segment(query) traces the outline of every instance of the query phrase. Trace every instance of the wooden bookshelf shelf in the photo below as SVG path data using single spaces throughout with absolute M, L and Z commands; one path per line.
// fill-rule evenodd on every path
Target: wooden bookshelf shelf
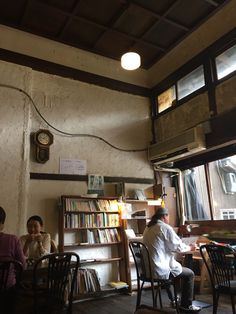
M 65 233 L 66 232 L 69 231 L 67 232 L 72 231 L 77 231 L 81 230 L 94 229 L 94 230 L 97 229 L 110 229 L 114 228 L 118 229 L 122 227 L 118 226 L 104 226 L 102 227 L 85 227 L 69 228 L 64 228 Z
M 93 198 L 76 196 L 68 195 L 70 196 L 62 195 L 59 209 L 59 251 L 62 252 L 70 250 L 74 251 L 80 256 L 81 266 L 78 277 L 78 287 L 77 291 L 80 295 L 76 295 L 76 299 L 83 298 L 81 299 L 99 296 L 104 293 L 98 278 L 102 277 L 102 272 L 100 275 L 99 270 L 104 271 L 105 266 L 110 273 L 111 281 L 117 280 L 126 281 L 124 242 L 124 238 L 123 226 L 120 215 L 119 203 L 116 199 L 110 198 Z M 109 287 L 105 292 L 115 291 L 116 289 Z M 114 274 L 118 277 L 114 279 Z M 104 278 L 109 278 L 109 275 Z
M 80 243 L 76 244 L 77 243 L 73 244 L 67 244 L 69 245 L 65 244 L 64 247 L 65 248 L 80 247 L 92 247 L 107 246 L 115 245 L 123 243 L 120 240 L 119 242 L 115 242 L 103 243 L 88 243 L 84 244 Z
M 80 261 L 81 265 L 90 264 L 98 264 L 117 262 L 122 260 L 122 258 L 121 257 L 117 257 L 115 258 L 99 259 L 83 260 Z

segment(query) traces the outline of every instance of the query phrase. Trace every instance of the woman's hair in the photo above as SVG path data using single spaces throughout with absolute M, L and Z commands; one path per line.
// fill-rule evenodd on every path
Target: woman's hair
M 0 208 L 0 224 L 4 224 L 5 222 L 6 217 L 6 213 L 4 209 L 1 207 Z
M 27 220 L 27 226 L 28 224 L 31 220 L 33 220 L 39 222 L 40 226 L 43 226 L 43 221 L 41 217 L 36 215 L 32 216 Z

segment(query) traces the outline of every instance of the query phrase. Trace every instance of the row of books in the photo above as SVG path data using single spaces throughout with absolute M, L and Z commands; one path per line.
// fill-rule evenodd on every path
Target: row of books
M 77 283 L 76 281 L 75 291 L 75 295 L 81 294 L 92 293 L 101 291 L 101 288 L 97 273 L 98 272 L 94 269 L 85 269 L 81 268 L 78 270 Z
M 118 227 L 120 224 L 119 219 L 119 215 L 117 214 L 98 213 L 86 214 L 87 213 L 74 214 L 70 213 L 72 214 L 67 214 L 65 215 L 64 224 L 64 228 L 90 228 L 111 227 Z
M 111 229 L 100 229 L 88 230 L 90 229 L 85 230 L 81 230 L 79 233 L 79 241 L 80 245 L 82 243 L 86 244 L 103 243 L 118 242 L 122 239 L 120 239 L 120 235 L 115 227 Z
M 85 200 L 69 198 L 65 198 L 66 211 L 79 211 L 83 212 L 83 211 L 87 212 L 102 211 L 119 211 L 119 204 L 117 200 L 96 199 L 92 200 Z

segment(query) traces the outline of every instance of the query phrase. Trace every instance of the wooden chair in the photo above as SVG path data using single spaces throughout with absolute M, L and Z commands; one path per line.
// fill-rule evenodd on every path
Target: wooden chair
M 179 313 L 178 301 L 176 287 L 174 278 L 172 279 L 159 279 L 153 278 L 153 274 L 152 270 L 150 257 L 148 249 L 144 243 L 137 241 L 130 241 L 129 246 L 133 256 L 135 264 L 137 276 L 137 289 L 138 289 L 137 293 L 136 310 L 140 306 L 141 302 L 141 298 L 144 285 L 147 281 L 151 286 L 152 295 L 153 307 L 157 309 L 157 296 L 159 293 L 159 299 L 161 309 L 162 307 L 161 289 L 171 285 L 173 285 L 174 289 L 174 295 L 176 307 L 176 312 Z
M 21 263 L 15 260 L 0 260 L 0 297 L 1 313 L 6 314 L 14 313 L 15 310 L 16 300 L 18 289 L 20 284 L 21 276 L 23 268 Z M 16 282 L 13 286 L 9 286 L 9 280 L 12 280 Z
M 235 314 L 235 308 L 234 297 L 236 294 L 236 280 L 232 280 L 232 268 L 227 255 L 234 253 L 228 248 L 220 245 L 212 244 L 207 244 L 209 245 L 204 245 L 200 247 L 200 252 L 201 254 L 209 274 L 212 288 L 213 298 L 213 314 L 217 314 L 218 302 L 220 294 L 225 294 L 230 296 L 231 300 L 233 314 Z
M 66 314 L 72 314 L 72 305 L 74 288 L 77 278 L 77 274 L 80 261 L 79 257 L 76 253 L 70 252 L 65 252 L 63 253 L 54 253 L 46 255 L 38 259 L 35 263 L 33 271 L 33 280 L 34 302 L 34 313 L 59 313 L 66 308 Z

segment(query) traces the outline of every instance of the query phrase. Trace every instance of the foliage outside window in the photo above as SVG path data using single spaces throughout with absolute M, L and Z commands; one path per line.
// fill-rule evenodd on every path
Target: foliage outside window
M 202 65 L 196 69 L 178 81 L 177 84 L 178 98 L 179 100 L 185 97 L 190 94 L 199 89 L 205 85 L 204 70 L 203 65 Z
M 210 189 L 207 189 L 207 184 L 205 172 L 205 167 L 201 166 L 186 170 L 183 172 L 184 188 L 184 193 L 186 217 L 187 220 L 211 220 L 211 213 L 214 220 L 236 219 L 236 154 L 234 156 L 215 161 L 208 164 L 209 170 Z M 210 211 L 210 199 L 214 200 L 211 205 L 212 213 Z M 208 191 L 212 192 L 211 199 L 208 195 Z
M 217 78 L 220 79 L 235 71 L 236 69 L 236 45 L 232 46 L 232 47 L 225 51 L 221 54 L 215 59 L 216 63 Z
M 172 86 L 172 87 L 168 89 L 159 95 L 158 95 L 157 99 L 158 107 L 158 113 L 159 113 L 167 109 L 173 105 L 174 102 L 175 104 L 176 99 L 175 86 Z

